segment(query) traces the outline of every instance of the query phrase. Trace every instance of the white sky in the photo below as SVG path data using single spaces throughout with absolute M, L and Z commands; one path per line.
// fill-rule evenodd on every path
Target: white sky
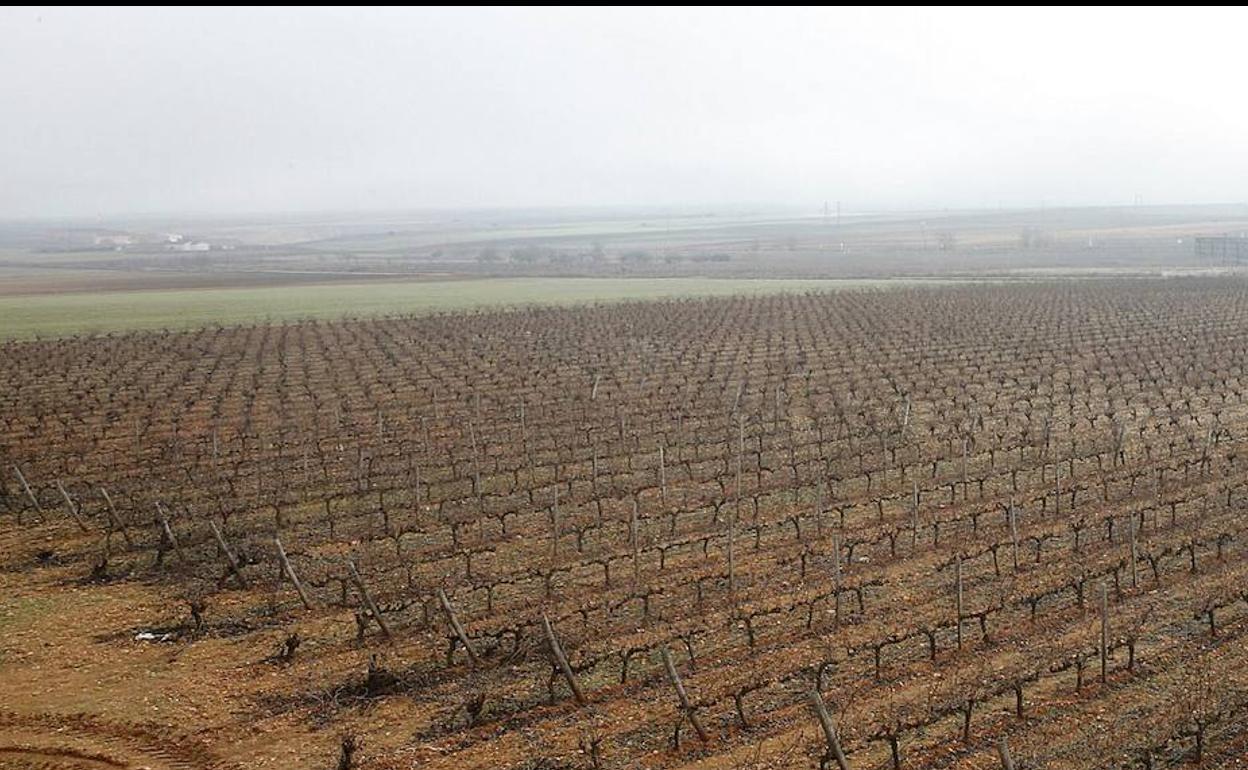
M 492 206 L 793 204 L 816 211 L 825 200 L 844 200 L 847 209 L 1098 204 L 1248 201 L 1248 108 L 1244 10 L 737 10 L 66 10 L 0 9 L 0 217 L 173 213 L 222 213 Z

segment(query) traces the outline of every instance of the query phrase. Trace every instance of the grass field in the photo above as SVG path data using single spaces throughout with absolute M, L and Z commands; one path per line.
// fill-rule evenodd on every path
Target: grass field
M 478 307 L 535 304 L 567 304 L 648 299 L 683 296 L 716 296 L 751 293 L 843 289 L 913 285 L 915 281 L 829 279 L 825 280 L 669 279 L 511 278 L 497 279 L 368 283 L 252 288 L 83 292 L 0 298 L 0 339 L 48 337 L 140 329 L 175 329 L 270 320 L 285 320 L 421 313 Z

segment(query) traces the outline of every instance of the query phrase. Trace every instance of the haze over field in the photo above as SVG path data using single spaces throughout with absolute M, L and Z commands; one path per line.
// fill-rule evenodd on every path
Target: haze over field
M 1246 12 L 1136 9 L 1062 10 L 382 10 L 153 10 L 0 9 L 0 219 L 159 213 L 217 214 L 286 211 L 589 205 L 769 204 L 817 211 L 824 201 L 845 201 L 847 210 L 1235 202 L 1246 199 L 1248 105 L 1239 97 Z

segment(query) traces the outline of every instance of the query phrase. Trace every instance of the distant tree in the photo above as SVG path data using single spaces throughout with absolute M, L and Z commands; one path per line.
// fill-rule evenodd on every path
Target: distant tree
M 541 248 L 536 246 L 514 247 L 510 252 L 510 257 L 512 261 L 520 264 L 533 264 L 546 259 L 550 259 L 552 255 L 551 250 Z
M 635 265 L 650 264 L 653 260 L 653 255 L 644 250 L 636 249 L 624 252 L 621 256 L 621 261 L 626 264 Z

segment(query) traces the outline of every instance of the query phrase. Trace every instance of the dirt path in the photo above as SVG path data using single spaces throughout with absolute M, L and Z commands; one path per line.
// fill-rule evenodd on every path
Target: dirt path
M 22 538 L 0 538 L 6 557 L 0 568 L 0 770 L 38 768 L 126 768 L 154 770 L 232 770 L 245 760 L 249 767 L 294 768 L 324 765 L 335 753 L 336 733 L 314 732 L 296 719 L 278 724 L 256 719 L 253 699 L 281 681 L 279 674 L 256 666 L 271 645 L 267 636 L 204 639 L 192 644 L 135 641 L 135 628 L 178 622 L 183 611 L 176 597 L 160 586 L 130 580 L 101 585 L 81 583 L 82 566 L 37 566 L 34 554 L 50 542 L 44 527 L 29 527 Z
M 226 770 L 234 766 L 219 760 L 202 745 L 178 737 L 165 730 L 127 723 L 114 723 L 86 716 L 24 715 L 0 714 L 0 768 L 116 768 L 156 770 Z

